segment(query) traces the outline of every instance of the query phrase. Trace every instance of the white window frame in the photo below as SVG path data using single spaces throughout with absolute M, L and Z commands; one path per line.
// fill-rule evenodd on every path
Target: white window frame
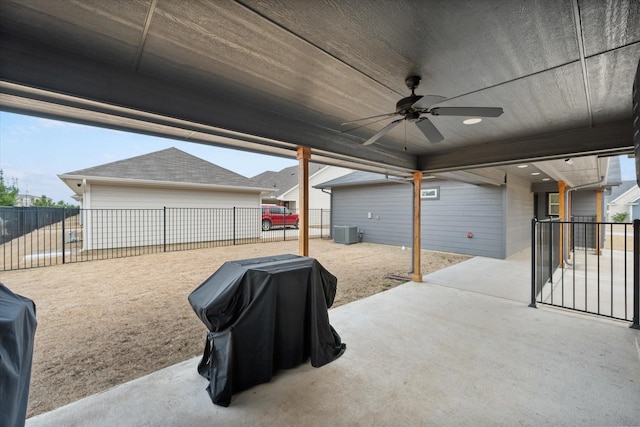
M 559 193 L 547 193 L 547 215 L 550 216 L 560 216 L 560 202 Z M 552 204 L 551 197 L 554 195 L 558 197 L 558 202 L 553 202 Z M 552 212 L 552 206 L 555 206 L 557 212 L 555 213 Z

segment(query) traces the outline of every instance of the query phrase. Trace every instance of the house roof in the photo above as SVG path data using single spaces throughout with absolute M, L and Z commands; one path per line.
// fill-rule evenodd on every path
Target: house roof
M 640 190 L 634 181 L 630 181 L 633 184 L 627 187 L 626 191 L 617 194 L 617 197 L 611 198 L 607 201 L 607 205 L 622 204 L 634 203 L 637 198 L 638 200 L 638 195 L 640 192 Z M 625 181 L 625 183 L 629 182 L 629 181 Z
M 367 185 L 372 184 L 393 182 L 404 183 L 408 183 L 409 181 L 388 177 L 387 175 L 363 171 L 357 171 L 314 186 L 314 188 L 322 189 L 323 188 L 330 188 L 351 186 L 358 185 Z
M 626 180 L 622 181 L 620 185 L 611 189 L 611 194 L 607 196 L 606 201 L 608 203 L 615 203 L 617 199 L 626 193 L 632 188 L 637 185 L 635 180 Z
M 251 178 L 254 182 L 262 187 L 274 190 L 273 197 L 277 197 L 288 191 L 292 188 L 298 185 L 298 165 L 288 167 L 278 172 L 270 171 L 266 171 Z M 326 166 L 309 162 L 309 176 L 313 175 L 318 172 Z
M 264 190 L 255 181 L 197 157 L 172 147 L 167 149 L 147 154 L 75 171 L 59 175 L 62 180 L 98 178 L 108 180 L 154 182 L 210 185 L 247 188 L 254 188 L 258 190 Z
M 571 187 L 594 183 L 596 179 L 601 178 L 600 173 L 606 173 L 608 179 L 601 186 L 609 188 L 618 186 L 621 182 L 620 177 L 621 173 L 619 160 L 617 156 L 606 158 L 599 158 L 595 156 L 586 156 L 569 162 L 562 160 L 554 160 L 530 164 L 525 171 L 514 165 L 510 165 L 490 168 L 483 168 L 433 174 L 432 178 L 444 180 L 458 181 L 476 185 L 490 184 L 495 185 L 505 185 L 505 174 L 514 175 L 531 183 L 534 191 L 549 191 L 558 187 L 556 181 L 539 182 L 541 173 L 543 177 L 553 177 L 555 181 L 570 179 Z M 375 184 L 390 181 L 407 182 L 397 178 L 390 179 L 384 174 L 365 172 L 357 172 L 319 184 L 313 188 L 325 188 L 342 186 Z

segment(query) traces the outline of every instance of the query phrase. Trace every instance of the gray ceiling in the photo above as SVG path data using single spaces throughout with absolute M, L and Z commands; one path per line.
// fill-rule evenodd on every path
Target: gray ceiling
M 0 109 L 45 116 L 281 155 L 290 155 L 297 145 L 311 146 L 313 161 L 404 175 L 418 169 L 428 173 L 571 156 L 628 152 L 632 146 L 631 119 L 631 87 L 640 56 L 640 2 L 636 0 L 421 0 L 242 0 L 238 1 L 108 0 L 47 1 L 0 0 Z M 342 122 L 395 111 L 395 102 L 409 94 L 404 78 L 415 73 L 423 78 L 416 93 L 441 95 L 449 99 L 439 106 L 502 106 L 504 114 L 472 126 L 463 125 L 460 117 L 432 117 L 432 121 L 446 139 L 431 145 L 412 123 L 402 124 L 370 146 L 361 144 L 392 120 L 386 119 L 346 133 Z

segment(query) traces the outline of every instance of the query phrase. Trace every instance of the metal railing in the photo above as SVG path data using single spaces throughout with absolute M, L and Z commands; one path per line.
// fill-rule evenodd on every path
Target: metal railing
M 135 256 L 145 254 L 255 243 L 297 240 L 299 230 L 288 222 L 286 227 L 276 219 L 267 232 L 262 229 L 262 208 L 235 208 L 174 208 L 152 209 L 82 209 L 68 210 L 57 208 L 46 217 L 55 219 L 38 223 L 33 227 L 33 221 L 25 221 L 21 216 L 34 215 L 30 208 L 3 208 L 0 212 L 0 230 L 4 239 L 0 242 L 0 271 L 5 271 L 87 261 Z M 330 236 L 330 210 L 312 208 L 309 212 L 309 238 L 326 238 Z M 29 223 L 29 228 L 21 225 Z
M 638 318 L 640 294 L 638 287 L 637 275 L 639 263 L 638 243 L 640 222 L 634 220 L 634 224 L 587 221 L 563 221 L 553 220 L 537 221 L 535 218 L 532 222 L 532 261 L 531 306 L 540 303 L 621 320 L 632 320 L 634 328 L 638 326 Z

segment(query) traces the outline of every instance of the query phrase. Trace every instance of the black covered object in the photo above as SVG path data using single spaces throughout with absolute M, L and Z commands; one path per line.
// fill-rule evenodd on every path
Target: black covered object
M 0 426 L 23 426 L 25 422 L 31 372 L 34 339 L 36 326 L 35 305 L 32 300 L 13 293 L 0 282 Z
M 269 382 L 276 371 L 296 367 L 310 357 L 312 366 L 319 367 L 339 357 L 346 349 L 339 336 L 330 325 L 327 310 L 333 303 L 338 280 L 315 259 L 292 255 L 279 255 L 267 257 L 227 262 L 189 295 L 188 299 L 195 312 L 209 330 L 203 357 L 198 367 L 199 373 L 210 381 L 208 391 L 213 403 L 227 407 L 231 400 L 231 395 L 261 383 Z

